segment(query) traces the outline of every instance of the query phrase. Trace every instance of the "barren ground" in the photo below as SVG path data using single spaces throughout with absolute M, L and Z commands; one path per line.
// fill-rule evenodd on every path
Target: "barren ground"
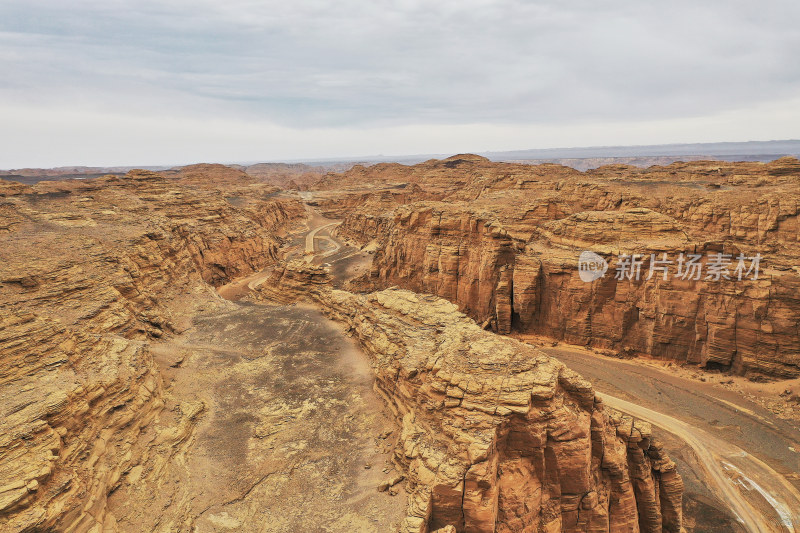
M 382 413 L 383 405 L 371 389 L 373 378 L 363 355 L 338 327 L 312 308 L 303 306 L 269 306 L 235 303 L 225 311 L 197 316 L 191 329 L 175 341 L 159 345 L 156 350 L 168 386 L 169 414 L 201 401 L 205 407 L 189 440 L 155 480 L 118 490 L 110 504 L 125 531 L 164 530 L 171 523 L 192 524 L 197 532 L 226 531 L 353 531 L 366 532 L 391 530 L 404 515 L 405 498 L 378 492 L 376 488 L 388 475 L 388 451 L 394 435 L 383 438 L 393 428 Z

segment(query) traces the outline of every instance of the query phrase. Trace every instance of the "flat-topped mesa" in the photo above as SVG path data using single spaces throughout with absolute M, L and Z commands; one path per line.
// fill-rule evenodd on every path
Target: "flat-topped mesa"
M 330 317 L 345 323 L 372 359 L 377 388 L 403 427 L 394 452 L 396 461 L 407 470 L 409 495 L 408 514 L 402 528 L 403 533 L 432 531 L 441 528 L 458 531 L 483 532 L 557 531 L 574 532 L 680 532 L 683 483 L 673 464 L 652 438 L 649 425 L 604 409 L 588 381 L 529 345 L 484 331 L 449 301 L 400 289 L 388 289 L 365 296 L 342 291 L 321 291 L 318 296 Z
M 210 188 L 224 186 L 228 187 L 233 186 L 244 186 L 253 184 L 257 182 L 255 178 L 249 175 L 241 169 L 219 164 L 194 164 L 159 172 L 159 174 L 168 179 L 176 181 L 182 185 L 201 188 Z

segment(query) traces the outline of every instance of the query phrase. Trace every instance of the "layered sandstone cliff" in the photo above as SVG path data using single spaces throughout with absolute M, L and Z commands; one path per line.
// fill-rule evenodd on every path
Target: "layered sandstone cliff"
M 295 200 L 276 198 L 274 187 L 245 185 L 248 195 L 242 202 L 232 202 L 229 195 L 213 188 L 182 185 L 151 172 L 135 171 L 125 176 L 79 181 L 41 183 L 31 188 L 3 182 L 0 186 L 0 210 L 3 214 L 0 236 L 0 401 L 0 528 L 4 531 L 113 530 L 115 520 L 106 510 L 106 497 L 148 449 L 140 443 L 142 432 L 162 408 L 161 380 L 145 340 L 182 330 L 193 307 L 217 305 L 209 286 L 258 270 L 274 261 L 280 244 L 279 229 L 305 213 Z M 179 429 L 151 438 L 160 443 L 180 442 L 184 437 Z
M 378 181 L 413 179 L 414 184 L 425 189 L 427 175 L 432 189 L 444 199 L 384 206 L 368 203 L 348 214 L 337 232 L 348 238 L 375 242 L 377 250 L 369 280 L 373 289 L 396 284 L 446 297 L 482 324 L 504 334 L 514 329 L 630 354 L 642 354 L 728 369 L 742 374 L 793 377 L 800 375 L 800 311 L 798 263 L 800 259 L 800 163 L 789 157 L 769 164 L 705 162 L 676 164 L 646 170 L 619 165 L 582 173 L 554 165 L 531 166 L 488 163 L 477 158 L 429 162 Z M 587 284 L 578 275 L 578 257 L 584 249 L 597 253 L 610 264 L 605 277 Z M 702 254 L 702 279 L 681 279 L 676 273 L 679 254 Z M 758 279 L 737 279 L 734 270 L 737 256 L 762 257 Z M 640 279 L 614 279 L 621 259 L 636 253 L 643 257 Z M 711 256 L 720 252 L 730 259 L 726 279 L 706 279 Z M 664 253 L 672 261 L 670 277 L 648 276 L 651 254 L 660 259 Z M 442 193 L 448 172 L 463 186 Z
M 653 439 L 648 425 L 605 409 L 587 381 L 529 345 L 485 332 L 448 301 L 395 288 L 363 296 L 342 291 L 322 292 L 317 296 L 331 316 L 347 325 L 371 358 L 377 387 L 403 428 L 395 448 L 395 459 L 408 474 L 408 515 L 401 530 L 408 533 L 437 530 L 485 532 L 557 531 L 576 532 L 680 532 L 682 481 L 673 464 Z

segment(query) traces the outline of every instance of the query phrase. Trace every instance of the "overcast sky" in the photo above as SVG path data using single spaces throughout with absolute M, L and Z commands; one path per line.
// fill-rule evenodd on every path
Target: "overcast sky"
M 800 138 L 800 3 L 796 0 L 536 0 L 432 0 L 428 1 L 342 0 L 157 0 L 0 0 L 0 168 L 66 165 L 167 164 L 457 152 L 596 145 L 759 140 Z

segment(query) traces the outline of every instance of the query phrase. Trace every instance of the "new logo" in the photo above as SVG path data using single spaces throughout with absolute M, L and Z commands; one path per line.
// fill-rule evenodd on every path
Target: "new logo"
M 590 251 L 583 251 L 579 257 L 578 266 L 580 278 L 585 282 L 591 282 L 600 278 L 603 277 L 608 269 L 608 263 L 602 256 Z

